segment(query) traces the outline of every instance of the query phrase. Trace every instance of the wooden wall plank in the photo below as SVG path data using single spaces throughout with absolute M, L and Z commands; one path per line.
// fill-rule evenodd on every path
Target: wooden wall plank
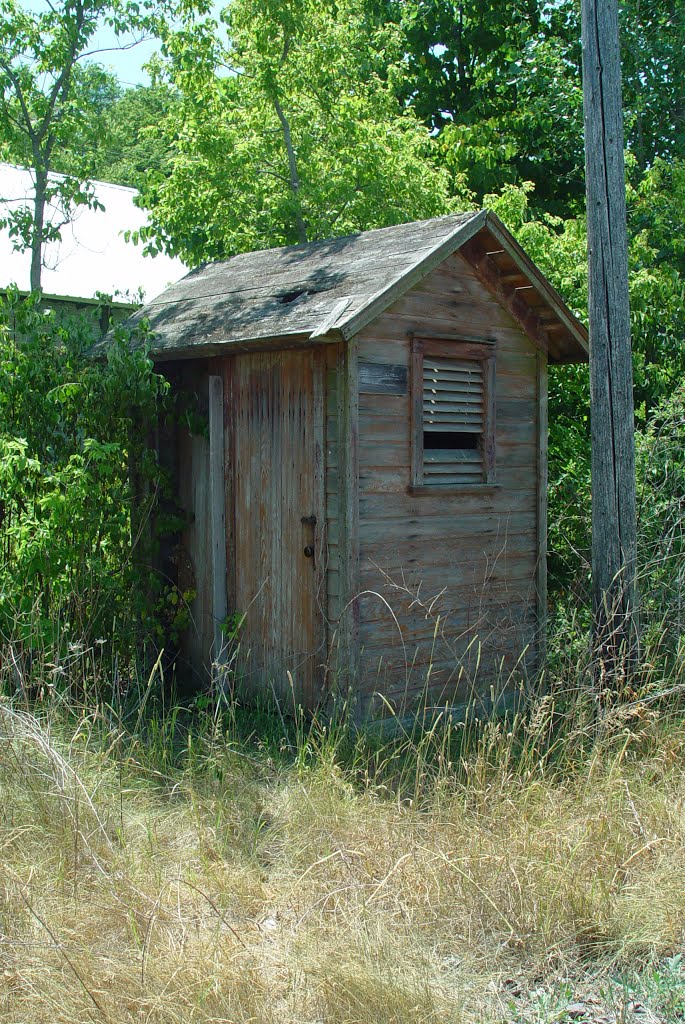
M 535 577 L 537 561 L 531 549 L 536 541 L 534 537 L 528 539 L 527 551 L 495 551 L 490 558 L 484 558 L 480 561 L 452 560 L 445 557 L 435 564 L 427 565 L 418 563 L 417 559 L 413 564 L 404 558 L 382 561 L 366 557 L 360 565 L 360 583 L 363 590 L 395 592 L 397 585 L 403 583 L 415 593 L 420 587 L 426 595 L 432 596 L 446 592 L 453 608 L 461 601 L 472 604 L 474 599 L 487 602 L 493 593 L 506 593 L 507 585 L 527 582 L 530 595 L 535 596 Z
M 340 450 L 341 462 L 340 491 L 342 497 L 341 564 L 341 611 L 340 648 L 345 659 L 346 685 L 355 688 L 358 682 L 359 634 L 359 609 L 357 597 L 359 590 L 359 419 L 359 343 L 353 338 L 344 346 L 340 368 Z M 340 674 L 343 669 L 342 658 L 338 666 Z
M 398 465 L 370 466 L 365 463 L 360 466 L 360 486 L 362 493 L 397 494 L 407 489 L 410 485 L 410 471 L 408 466 Z M 536 467 L 525 460 L 525 454 L 517 451 L 507 466 L 497 465 L 497 481 L 495 487 L 505 489 L 518 486 L 536 488 Z M 458 512 L 457 501 L 462 497 L 461 493 L 453 494 L 451 496 L 455 502 L 455 513 Z M 500 453 L 507 450 L 500 446 Z M 535 447 L 529 446 L 535 453 Z M 405 453 L 401 461 L 407 457 Z
M 453 575 L 450 583 L 455 584 L 462 565 L 487 564 L 493 565 L 504 560 L 507 565 L 520 555 L 530 555 L 531 549 L 538 543 L 534 525 L 531 530 L 514 533 L 494 530 L 486 532 L 478 528 L 469 536 L 463 530 L 460 535 L 452 536 L 448 531 L 440 542 L 440 553 L 435 555 L 429 572 L 438 567 L 444 568 Z M 420 572 L 423 568 L 427 545 L 435 542 L 435 528 L 430 524 L 420 533 L 415 532 L 402 543 L 386 535 L 380 539 L 378 532 L 370 539 L 363 535 L 360 548 L 360 562 L 361 572 L 376 565 L 382 565 L 384 569 L 391 567 Z M 488 575 L 484 570 L 481 578 L 486 579 Z M 469 552 L 469 557 L 465 557 L 465 547 Z M 527 565 L 534 564 L 530 558 Z M 382 523 L 387 527 L 387 520 Z
M 209 515 L 211 555 L 213 640 L 212 659 L 218 661 L 223 660 L 224 644 L 222 627 L 227 615 L 225 497 L 224 406 L 223 376 L 211 374 L 208 379 L 209 433 Z
M 326 365 L 326 387 L 325 400 L 326 406 L 325 465 L 326 515 L 326 587 L 327 601 L 326 614 L 328 646 L 332 643 L 337 627 L 341 606 L 340 580 L 341 540 L 342 529 L 339 517 L 339 491 L 340 403 L 339 378 L 344 356 L 342 346 L 327 346 L 325 351 Z
M 328 612 L 327 585 L 326 572 L 328 561 L 327 532 L 324 512 L 326 495 L 326 427 L 327 415 L 326 392 L 327 356 L 323 346 L 314 350 L 312 364 L 313 379 L 312 384 L 313 401 L 312 422 L 314 454 L 312 512 L 317 518 L 314 534 L 315 557 L 313 591 L 315 607 L 313 611 L 314 627 L 318 634 L 315 639 L 319 654 L 319 668 L 307 675 L 305 699 L 306 707 L 315 708 L 319 702 L 323 680 L 321 668 L 327 660 L 328 646 L 328 633 L 326 623 Z
M 442 318 L 431 316 L 396 314 L 391 311 L 385 314 L 358 336 L 358 340 L 366 342 L 372 338 L 377 342 L 387 341 L 394 345 L 398 344 L 398 339 L 408 338 L 412 334 L 426 335 L 432 333 L 439 337 L 456 331 L 476 340 L 481 339 L 485 341 L 492 339 L 505 350 L 515 351 L 520 343 L 522 331 L 512 322 L 510 326 L 493 326 L 492 321 L 486 311 L 480 310 L 473 304 L 468 304 L 459 317 L 448 317 Z M 365 347 L 365 353 L 371 358 L 379 358 L 380 353 L 371 355 L 374 349 Z M 391 349 L 387 356 L 389 361 L 396 361 Z
M 546 649 L 547 593 L 548 493 L 548 363 L 546 355 L 540 351 L 537 358 L 537 427 L 538 441 L 537 464 L 537 610 L 541 637 L 539 653 L 540 668 L 543 667 Z
M 476 546 L 493 537 L 515 536 L 522 534 L 529 536 L 536 533 L 536 511 L 531 500 L 529 506 L 521 511 L 486 513 L 478 509 L 464 512 L 456 517 L 453 511 L 446 511 L 442 514 L 403 516 L 391 505 L 388 516 L 371 518 L 365 523 L 360 539 L 360 551 L 366 551 L 377 545 L 393 545 L 404 551 L 413 541 L 423 544 L 439 535 L 447 546 L 461 545 L 463 551 L 465 541 L 471 538 Z
M 226 586 L 227 608 L 229 612 L 236 612 L 236 561 L 233 554 L 235 550 L 236 524 L 235 477 L 236 449 L 235 444 L 237 416 L 234 371 L 234 357 L 224 357 L 221 364 L 224 392 L 224 470 L 225 492 L 225 540 L 226 562 Z
M 386 588 L 382 593 L 372 586 L 363 591 L 360 600 L 362 639 L 367 642 L 380 635 L 409 635 L 413 630 L 420 636 L 424 631 L 433 634 L 439 619 L 439 629 L 445 629 L 449 635 L 460 635 L 465 627 L 474 626 L 481 631 L 513 616 L 519 621 L 524 613 L 531 614 L 531 597 L 534 587 L 528 577 L 518 581 L 510 579 L 498 587 L 494 586 L 485 589 L 476 586 L 469 592 L 446 589 L 430 590 L 420 581 L 415 587 L 410 576 L 397 580 L 397 589 Z M 417 602 L 421 605 L 422 615 L 416 616 Z M 388 603 L 392 610 L 392 616 L 388 616 Z
M 174 554 L 182 591 L 193 591 L 195 596 L 190 602 L 190 622 L 181 643 L 181 656 L 194 676 L 205 681 L 210 670 L 210 653 L 214 642 L 214 629 L 212 609 L 212 565 L 209 493 L 210 456 L 208 439 L 201 433 L 191 434 L 187 427 L 180 427 L 178 437 L 178 501 L 185 520 L 179 544 Z M 208 416 L 208 363 L 199 361 L 193 364 L 182 364 L 179 370 L 177 389 L 190 397 L 200 417 Z
M 436 518 L 436 530 L 444 529 L 446 525 L 464 515 L 494 515 L 505 516 L 511 513 L 536 509 L 537 490 L 533 476 L 529 482 L 524 480 L 520 489 L 499 487 L 482 494 L 470 492 L 459 498 L 459 502 L 445 501 L 444 496 L 427 494 L 418 497 L 405 492 L 396 494 L 390 503 L 385 495 L 365 491 L 360 494 L 360 516 L 364 523 L 388 519 L 396 520 L 401 535 L 401 523 L 427 518 Z

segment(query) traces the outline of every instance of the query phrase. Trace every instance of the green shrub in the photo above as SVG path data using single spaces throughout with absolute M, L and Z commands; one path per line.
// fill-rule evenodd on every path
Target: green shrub
M 105 361 L 89 357 L 97 333 L 90 314 L 59 315 L 42 305 L 37 295 L 24 300 L 15 291 L 0 303 L 0 645 L 14 644 L 20 654 L 42 652 L 58 659 L 70 642 L 88 646 L 100 637 L 113 641 L 116 657 L 129 656 L 145 642 L 163 643 L 161 616 L 145 617 L 146 627 L 142 629 L 143 610 L 165 605 L 163 585 L 152 569 L 159 522 L 155 512 L 167 484 L 149 441 L 160 416 L 169 414 L 166 381 L 154 372 L 141 335 L 133 348 L 131 332 L 122 326 L 114 327 L 114 339 Z

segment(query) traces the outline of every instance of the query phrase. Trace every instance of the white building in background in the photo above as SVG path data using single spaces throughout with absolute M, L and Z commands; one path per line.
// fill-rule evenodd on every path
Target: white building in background
M 161 254 L 155 257 L 143 256 L 143 245 L 125 241 L 125 232 L 138 230 L 147 223 L 146 213 L 134 205 L 136 189 L 95 181 L 92 185 L 95 197 L 104 209 L 77 207 L 67 223 L 56 199 L 50 204 L 46 217 L 52 223 L 61 224 L 59 241 L 45 243 L 41 290 L 46 298 L 65 301 L 72 305 L 90 305 L 98 302 L 98 293 L 111 296 L 110 307 L 122 310 L 137 307 L 143 299 L 149 301 L 186 274 L 187 269 L 180 260 Z M 11 210 L 33 205 L 34 175 L 28 169 L 0 162 L 0 220 Z M 27 294 L 30 290 L 30 251 L 16 252 L 6 227 L 0 230 L 0 294 L 13 284 Z

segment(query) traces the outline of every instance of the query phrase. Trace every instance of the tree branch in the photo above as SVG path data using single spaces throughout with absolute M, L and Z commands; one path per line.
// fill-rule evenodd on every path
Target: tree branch
M 36 135 L 28 106 L 26 102 L 21 84 L 13 68 L 0 58 L 0 67 L 7 75 L 13 86 L 23 114 L 26 131 L 32 143 Z

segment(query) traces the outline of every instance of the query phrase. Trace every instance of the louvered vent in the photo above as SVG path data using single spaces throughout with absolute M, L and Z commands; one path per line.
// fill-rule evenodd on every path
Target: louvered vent
M 423 364 L 423 406 L 424 482 L 432 484 L 478 483 L 484 480 L 482 441 L 484 427 L 484 384 L 483 365 L 481 361 L 425 356 Z

